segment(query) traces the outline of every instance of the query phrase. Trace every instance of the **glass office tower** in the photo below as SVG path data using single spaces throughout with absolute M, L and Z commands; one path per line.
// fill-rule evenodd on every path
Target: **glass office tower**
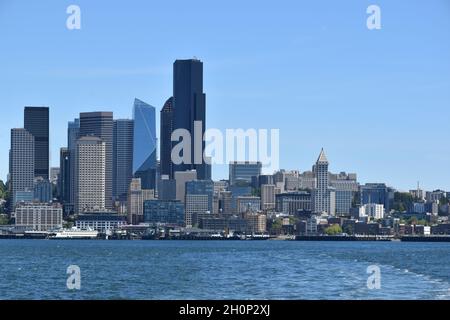
M 133 111 L 134 127 L 133 169 L 133 173 L 135 178 L 141 178 L 142 189 L 156 189 L 156 183 L 157 147 L 155 116 L 155 108 L 152 106 L 138 99 L 135 98 Z

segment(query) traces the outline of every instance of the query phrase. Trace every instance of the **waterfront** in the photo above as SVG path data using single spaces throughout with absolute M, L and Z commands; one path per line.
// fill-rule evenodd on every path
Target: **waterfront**
M 241 241 L 96 241 L 0 240 L 0 263 L 3 273 L 0 285 L 0 299 L 450 299 L 450 243 L 354 242 Z M 78 265 L 81 270 L 81 291 L 69 291 L 66 287 L 66 270 L 69 265 Z M 367 267 L 376 264 L 381 268 L 381 290 L 371 290 L 367 288 Z

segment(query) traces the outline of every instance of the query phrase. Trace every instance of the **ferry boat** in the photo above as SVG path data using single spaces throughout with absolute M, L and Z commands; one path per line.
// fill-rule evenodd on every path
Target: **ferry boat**
M 74 227 L 70 229 L 61 229 L 56 231 L 49 235 L 49 239 L 94 239 L 98 237 L 98 231 L 90 229 L 84 230 Z

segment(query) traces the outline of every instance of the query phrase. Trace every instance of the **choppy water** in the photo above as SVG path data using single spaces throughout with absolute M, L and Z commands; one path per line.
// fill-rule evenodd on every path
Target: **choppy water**
M 255 241 L 59 241 L 37 240 L 0 240 L 0 264 L 1 270 L 0 299 L 450 299 L 450 243 L 325 242 Z M 66 272 L 69 265 L 78 265 L 81 270 L 81 290 L 69 291 L 66 285 L 68 276 Z M 371 265 L 378 265 L 381 271 L 381 290 L 371 290 L 367 289 L 367 268 Z

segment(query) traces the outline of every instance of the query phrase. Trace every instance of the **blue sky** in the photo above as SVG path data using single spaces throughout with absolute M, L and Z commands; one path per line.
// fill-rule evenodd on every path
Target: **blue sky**
M 450 2 L 445 0 L 421 1 L 323 1 L 264 1 L 211 0 L 171 1 L 49 1 L 0 0 L 0 178 L 5 180 L 8 170 L 9 128 L 23 126 L 23 109 L 24 105 L 51 106 L 51 163 L 58 166 L 58 149 L 66 144 L 66 125 L 81 111 L 108 110 L 114 112 L 116 118 L 130 118 L 133 100 L 136 96 L 160 109 L 172 92 L 172 64 L 175 59 L 198 57 L 204 62 L 205 91 L 207 96 L 207 126 L 217 128 L 280 128 L 280 163 L 282 168 L 309 170 L 323 146 L 331 163 L 330 170 L 356 172 L 361 182 L 384 182 L 403 190 L 414 188 L 419 179 L 426 189 L 450 189 Z M 369 31 L 366 26 L 366 8 L 371 4 L 380 5 L 382 29 Z M 71 3 L 81 7 L 81 30 L 68 30 L 66 9 Z M 214 168 L 214 178 L 227 177 L 227 166 Z

